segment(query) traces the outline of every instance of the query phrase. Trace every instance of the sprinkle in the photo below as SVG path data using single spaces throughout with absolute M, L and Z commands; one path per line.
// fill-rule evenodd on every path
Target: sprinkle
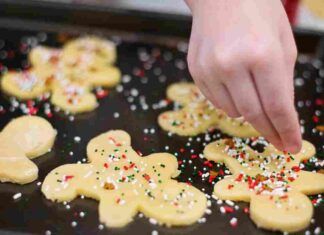
M 77 136 L 74 137 L 74 142 L 77 143 L 79 143 L 81 141 L 81 137 Z
M 233 217 L 230 221 L 230 225 L 233 227 L 236 227 L 237 226 L 237 222 L 238 222 L 237 218 Z
M 154 230 L 153 230 L 151 234 L 152 235 L 158 235 L 158 231 Z
M 72 221 L 71 224 L 72 227 L 76 227 L 77 226 L 77 222 L 76 221 Z
M 99 230 L 103 230 L 104 229 L 104 225 L 103 224 L 99 224 L 98 227 Z
M 23 193 L 17 193 L 13 195 L 13 199 L 16 200 L 20 198 L 21 198 L 22 194 Z

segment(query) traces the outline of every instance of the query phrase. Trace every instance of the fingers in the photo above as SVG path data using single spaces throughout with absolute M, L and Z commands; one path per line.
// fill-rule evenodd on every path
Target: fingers
M 277 148 L 282 149 L 283 147 L 280 137 L 278 133 L 267 116 L 264 111 L 254 84 L 250 74 L 246 70 L 242 69 L 236 74 L 232 78 L 228 77 L 225 82 L 237 108 L 241 115 L 249 122 L 269 141 Z
M 232 117 L 233 118 L 240 117 L 241 115 L 239 111 L 238 111 L 234 102 L 229 92 L 226 87 L 222 84 L 220 84 L 214 83 L 216 84 L 212 86 L 212 91 L 211 91 L 213 98 L 213 100 L 215 100 L 218 102 L 219 106 L 219 108 L 226 112 L 228 116 Z
M 260 97 L 262 106 L 266 114 L 271 121 L 272 124 L 277 131 L 283 144 L 284 150 L 285 150 L 295 153 L 299 151 L 301 147 L 301 137 L 297 114 L 295 110 L 293 100 L 291 97 L 290 89 L 292 81 L 285 67 L 283 54 L 280 53 L 281 50 L 274 46 L 272 46 L 271 50 L 258 51 L 252 66 L 252 74 L 258 93 Z
M 202 92 L 206 97 L 215 107 L 223 110 L 231 117 L 239 117 L 240 115 L 236 108 L 231 96 L 227 89 L 224 85 L 220 83 L 221 79 L 218 78 L 218 74 L 213 72 L 215 67 L 213 58 L 209 58 L 212 54 L 208 51 L 209 47 L 203 47 L 197 49 L 193 48 L 189 48 L 188 60 L 189 68 L 191 74 L 195 82 Z

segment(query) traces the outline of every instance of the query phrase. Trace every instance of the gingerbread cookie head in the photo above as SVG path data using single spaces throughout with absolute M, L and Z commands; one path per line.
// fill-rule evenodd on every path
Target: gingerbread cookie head
M 233 174 L 216 183 L 214 187 L 214 194 L 221 199 L 225 199 L 250 202 L 250 212 L 251 218 L 258 226 L 266 229 L 283 231 L 284 232 L 294 232 L 302 230 L 309 225 L 313 212 L 312 202 L 303 194 L 315 194 L 324 192 L 324 175 L 311 172 L 302 171 L 299 166 L 300 162 L 309 158 L 315 154 L 315 147 L 307 141 L 303 141 L 302 151 L 295 155 L 279 151 L 271 145 L 266 146 L 264 151 L 260 153 L 252 149 L 242 139 L 234 138 L 232 139 L 225 139 L 214 142 L 206 146 L 204 153 L 207 159 L 217 162 L 223 162 Z
M 259 134 L 252 126 L 241 118 L 230 118 L 222 111 L 214 108 L 212 104 L 206 100 L 206 99 L 195 85 L 191 83 L 180 82 L 172 85 L 167 89 L 167 98 L 179 104 L 183 107 L 174 111 L 168 111 L 159 115 L 158 122 L 162 129 L 184 136 L 193 136 L 204 132 L 209 129 L 216 128 L 229 135 L 241 137 L 247 137 L 258 136 Z
M 54 201 L 70 201 L 79 195 L 83 195 L 100 201 L 99 209 L 100 221 L 111 227 L 119 227 L 124 226 L 129 223 L 138 212 L 142 212 L 147 216 L 156 219 L 159 223 L 169 225 L 184 225 L 191 224 L 198 220 L 204 213 L 206 206 L 206 199 L 203 193 L 188 184 L 180 183 L 170 178 L 178 174 L 176 157 L 166 153 L 156 153 L 145 157 L 141 157 L 131 148 L 129 135 L 123 131 L 109 131 L 91 140 L 87 147 L 87 152 L 89 160 L 89 164 L 70 164 L 61 166 L 53 170 L 46 178 L 42 187 L 42 191 L 47 198 Z
M 56 132 L 46 120 L 39 117 L 28 116 L 24 116 L 15 119 L 8 123 L 0 134 L 0 182 L 9 182 L 21 184 L 25 184 L 34 181 L 38 175 L 38 167 L 29 159 L 38 157 L 50 151 L 54 143 Z
M 51 102 L 56 106 L 68 112 L 73 113 L 80 113 L 87 112 L 91 111 L 97 107 L 98 105 L 95 95 L 91 93 L 89 84 L 87 83 L 74 82 L 67 79 L 58 80 L 52 84 L 52 91 Z
M 62 58 L 65 64 L 72 66 L 75 66 L 80 68 L 85 67 L 102 66 L 106 66 L 110 65 L 114 63 L 116 59 L 116 47 L 114 43 L 108 40 L 103 39 L 98 37 L 91 37 L 90 36 L 86 37 L 78 38 L 69 42 L 64 46 L 63 51 Z

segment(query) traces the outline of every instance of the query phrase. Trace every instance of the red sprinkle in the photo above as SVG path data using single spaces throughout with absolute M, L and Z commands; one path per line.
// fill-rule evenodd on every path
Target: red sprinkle
M 66 175 L 64 179 L 65 182 L 75 177 L 72 175 Z

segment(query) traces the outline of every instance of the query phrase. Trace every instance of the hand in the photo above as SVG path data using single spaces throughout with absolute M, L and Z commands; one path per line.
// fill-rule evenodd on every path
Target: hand
M 301 147 L 301 137 L 297 114 L 294 107 L 294 98 L 293 75 L 297 51 L 292 32 L 285 12 L 280 0 L 186 0 L 193 14 L 193 21 L 189 47 L 188 58 L 189 70 L 195 82 L 207 98 L 213 103 L 215 107 L 224 110 L 230 117 L 237 117 L 242 116 L 256 128 L 262 135 L 279 149 L 297 153 Z

